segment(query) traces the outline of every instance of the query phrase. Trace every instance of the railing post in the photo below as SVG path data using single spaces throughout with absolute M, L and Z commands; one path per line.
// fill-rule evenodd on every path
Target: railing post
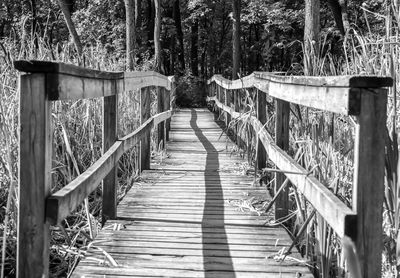
M 267 119 L 266 116 L 266 95 L 265 93 L 261 91 L 256 89 L 257 97 L 257 118 L 263 125 L 265 124 Z M 257 168 L 260 170 L 266 167 L 266 162 L 267 156 L 266 151 L 260 139 L 256 139 L 258 140 L 257 147 Z
M 20 79 L 20 129 L 19 172 L 18 235 L 17 260 L 17 277 L 23 278 L 28 277 L 36 277 L 40 278 L 49 276 L 49 225 L 45 218 L 45 200 L 50 195 L 51 183 L 52 143 L 51 116 L 51 103 L 48 99 L 46 88 L 45 74 L 35 74 L 21 74 Z
M 163 88 L 159 87 L 156 88 L 157 92 L 157 112 L 160 113 L 164 112 L 164 95 Z M 158 124 L 157 133 L 158 134 L 157 139 L 157 149 L 160 145 L 162 150 L 164 147 L 165 142 L 164 141 L 164 122 L 162 122 Z
M 141 171 L 150 169 L 150 130 L 148 130 L 144 136 L 142 138 L 140 144 L 140 163 Z M 150 95 L 151 97 L 150 87 L 145 87 L 147 88 L 142 88 L 140 91 L 140 121 L 142 125 L 146 120 L 150 119 L 150 101 L 151 103 Z
M 356 246 L 361 265 L 362 277 L 366 278 L 381 277 L 382 247 L 382 213 L 384 197 L 385 150 L 386 116 L 387 90 L 383 89 L 360 89 L 361 100 L 360 113 L 356 127 L 355 150 L 353 201 L 353 208 L 357 213 L 357 229 Z
M 221 88 L 216 82 L 217 94 L 217 100 L 221 102 Z M 218 120 L 220 118 L 221 114 L 221 109 L 219 108 L 217 108 L 218 113 L 217 111 Z
M 290 107 L 290 103 L 279 99 L 275 99 L 276 122 L 275 123 L 275 142 L 277 146 L 286 151 L 288 150 L 289 146 L 289 125 Z M 283 189 L 283 190 L 277 198 L 275 205 L 275 219 L 279 219 L 288 215 L 289 200 L 288 195 L 288 187 Z M 283 173 L 275 173 L 275 192 L 279 189 L 286 178 Z
M 229 107 L 231 107 L 231 94 L 230 90 L 224 88 L 224 104 Z M 231 118 L 229 114 L 227 113 L 225 113 L 225 124 L 227 129 L 229 125 Z
M 170 100 L 171 100 L 170 93 L 172 91 L 172 87 L 170 92 L 169 90 L 163 89 L 164 95 L 164 111 L 168 111 L 171 109 Z M 171 120 L 169 119 L 168 118 L 165 122 L 165 140 L 168 141 L 169 141 L 169 137 L 170 125 Z
M 103 133 L 102 131 L 103 139 L 103 146 L 102 150 L 103 154 L 116 142 L 117 138 L 117 98 L 116 94 L 111 96 L 105 97 L 103 99 Z M 103 181 L 102 214 L 102 225 L 109 219 L 115 219 L 117 215 L 117 188 L 118 184 L 117 175 L 117 167 L 114 167 L 104 179 Z
M 239 101 L 240 97 L 240 90 L 235 90 L 233 91 L 234 101 L 234 108 L 236 112 L 240 112 L 240 105 Z M 238 133 L 239 127 L 237 122 L 236 121 L 236 125 L 234 130 L 236 139 L 236 143 L 239 147 L 240 137 Z

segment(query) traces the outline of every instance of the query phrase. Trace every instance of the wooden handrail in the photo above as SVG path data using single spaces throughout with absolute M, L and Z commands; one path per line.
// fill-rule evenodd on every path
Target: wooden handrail
M 340 237 L 346 235 L 352 238 L 356 237 L 352 225 L 354 225 L 356 220 L 356 213 L 346 206 L 337 196 L 310 174 L 283 150 L 276 145 L 273 139 L 258 119 L 254 116 L 250 116 L 249 120 L 251 124 L 264 147 L 267 151 L 269 159 L 275 163 L 278 168 L 288 172 L 286 175 L 289 179 L 316 209 Z M 231 107 L 226 106 L 214 97 L 208 97 L 207 101 L 214 101 L 216 106 L 228 113 L 235 119 L 240 119 L 242 114 L 234 111 Z M 297 174 L 288 174 L 291 172 Z
M 363 88 L 374 88 L 389 87 L 393 85 L 393 78 L 372 76 L 344 76 L 322 77 L 286 76 L 276 75 L 271 73 L 255 72 L 250 75 L 237 80 L 231 81 L 222 77 L 221 75 L 215 75 L 206 82 L 209 85 L 214 82 L 223 88 L 229 90 L 234 90 L 248 88 L 256 88 L 272 97 L 293 103 L 322 110 L 347 115 L 359 115 L 360 111 L 360 95 Z
M 46 203 L 46 216 L 51 225 L 55 225 L 59 223 L 73 212 L 83 201 L 87 197 L 96 189 L 99 184 L 114 167 L 122 155 L 127 151 L 139 143 L 142 138 L 151 128 L 168 119 L 172 116 L 172 111 L 166 111 L 164 112 L 153 116 L 133 132 L 120 139 L 102 156 L 92 165 L 88 169 L 67 185 L 47 198 Z
M 135 90 L 151 86 L 163 87 L 167 90 L 171 90 L 171 86 L 174 82 L 174 77 L 168 77 L 153 71 L 135 72 L 106 72 L 84 68 L 69 64 L 39 61 L 14 61 L 14 67 L 19 71 L 31 73 L 40 73 L 46 75 L 46 89 L 45 91 L 48 96 L 49 100 L 72 100 L 103 97 L 116 95 L 123 92 L 126 88 L 130 90 Z
M 141 142 L 140 154 L 141 161 L 145 161 L 146 165 L 141 165 L 141 170 L 148 169 L 150 161 L 150 131 L 153 125 L 164 131 L 164 122 L 169 120 L 172 114 L 170 101 L 174 99 L 170 95 L 175 93 L 174 78 L 164 76 L 155 72 L 103 72 L 61 63 L 37 61 L 14 61 L 14 67 L 24 73 L 20 75 L 20 159 L 18 241 L 17 277 L 48 277 L 49 249 L 49 224 L 58 224 L 77 208 L 88 195 L 96 189 L 103 179 L 103 202 L 102 215 L 103 221 L 116 218 L 117 173 L 116 168 L 119 158 L 128 150 Z M 71 100 L 103 97 L 103 155 L 81 175 L 57 192 L 51 195 L 51 163 L 52 159 L 51 102 L 57 100 Z M 118 112 L 117 97 L 121 92 L 141 89 L 141 126 L 133 132 L 121 138 L 117 139 L 117 118 Z M 149 85 L 158 89 L 158 114 L 150 118 L 150 96 Z M 168 139 L 168 125 L 159 141 Z
M 257 117 L 251 115 L 250 120 L 252 126 L 257 133 L 258 147 L 257 165 L 261 168 L 265 167 L 267 156 L 279 168 L 284 172 L 288 171 L 285 175 L 309 201 L 340 237 L 348 236 L 355 241 L 364 277 L 380 277 L 382 246 L 382 211 L 384 188 L 384 164 L 387 92 L 386 87 L 392 86 L 393 81 L 390 77 L 362 76 L 310 77 L 298 76 L 284 76 L 261 72 L 256 72 L 241 79 L 233 81 L 228 80 L 219 75 L 215 75 L 207 81 L 208 87 L 208 100 L 215 103 L 218 113 L 224 112 L 235 118 L 240 119 L 241 113 L 233 108 L 227 91 L 255 88 L 257 92 Z M 310 175 L 286 153 L 289 141 L 289 123 L 290 109 L 289 102 L 325 111 L 356 116 L 356 129 L 354 159 L 353 202 L 351 210 L 314 177 Z M 265 113 L 266 99 L 265 94 L 274 98 L 276 118 L 275 127 L 275 141 L 271 138 L 264 126 L 266 119 Z M 286 215 L 289 209 L 288 192 L 284 192 L 275 202 L 275 217 L 279 218 Z M 283 173 L 276 173 L 275 182 L 275 188 L 279 188 L 283 181 L 282 177 Z M 225 97 L 224 104 L 221 100 L 221 87 L 224 91 Z M 301 175 L 294 175 L 289 172 L 301 173 Z

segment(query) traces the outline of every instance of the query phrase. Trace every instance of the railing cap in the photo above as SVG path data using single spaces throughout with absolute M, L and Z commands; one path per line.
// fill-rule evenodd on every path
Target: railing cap
M 14 62 L 14 68 L 20 71 L 30 73 L 48 73 L 63 74 L 96 79 L 100 79 L 115 80 L 124 78 L 124 72 L 111 72 L 95 70 L 64 63 L 59 62 L 55 62 L 32 60 L 18 60 Z
M 275 73 L 267 72 L 255 72 L 238 80 L 232 81 L 223 77 L 222 75 L 218 74 L 215 75 L 207 81 L 207 85 L 216 80 L 218 80 L 229 86 L 234 86 L 234 84 L 238 84 L 239 88 L 242 84 L 242 81 L 253 78 L 255 78 L 254 82 L 263 80 L 275 83 L 304 86 L 323 87 L 332 87 L 355 88 L 373 88 L 390 87 L 393 85 L 393 81 L 392 77 L 378 76 L 344 75 L 340 76 L 286 76 Z
M 284 76 L 266 72 L 254 72 L 254 76 L 257 78 L 267 80 L 271 82 L 276 82 L 295 85 L 307 86 L 330 87 L 337 87 L 360 88 L 372 88 L 389 87 L 393 85 L 393 80 L 391 77 L 381 76 L 375 76 L 367 75 L 369 76 L 353 75 L 329 76 Z

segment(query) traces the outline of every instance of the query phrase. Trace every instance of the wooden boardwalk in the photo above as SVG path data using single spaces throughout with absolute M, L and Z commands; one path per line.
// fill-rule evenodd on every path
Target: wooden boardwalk
M 80 262 L 72 277 L 312 277 L 307 267 L 292 258 L 301 259 L 297 253 L 291 254 L 289 258 L 283 262 L 276 261 L 273 256 L 292 243 L 284 228 L 274 228 L 262 226 L 273 215 L 259 215 L 255 212 L 244 209 L 245 201 L 254 197 L 267 199 L 265 189 L 252 186 L 253 178 L 243 174 L 242 170 L 245 161 L 230 151 L 234 145 L 221 133 L 221 129 L 214 120 L 213 114 L 204 109 L 180 110 L 172 117 L 171 126 L 170 141 L 167 146 L 167 155 L 152 162 L 152 170 L 144 172 L 141 182 L 133 187 L 118 206 L 118 220 L 108 221 L 89 250 L 85 259 Z

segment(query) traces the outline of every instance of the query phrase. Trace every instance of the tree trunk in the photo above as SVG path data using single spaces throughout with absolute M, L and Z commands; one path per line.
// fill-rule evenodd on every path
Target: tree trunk
M 126 22 L 126 61 L 127 69 L 132 71 L 134 69 L 135 47 L 136 34 L 135 29 L 135 4 L 134 0 L 125 0 Z
M 341 8 L 337 0 L 327 0 L 327 3 L 332 13 L 337 27 L 342 35 L 344 35 L 345 34 L 345 30 L 343 24 L 341 10 Z
M 30 1 L 31 7 L 32 18 L 31 35 L 31 40 L 33 40 L 34 44 L 34 53 L 35 59 L 37 54 L 39 46 L 38 44 L 38 40 L 36 34 L 37 17 L 36 6 L 36 0 L 32 0 Z
M 153 1 L 155 0 L 147 0 L 147 35 L 148 45 L 151 46 L 154 39 L 154 33 L 155 23 L 154 18 L 155 20 L 154 2 Z
M 178 44 L 178 57 L 180 65 L 179 68 L 179 74 L 183 74 L 185 70 L 185 60 L 184 51 L 183 34 L 181 22 L 180 6 L 180 2 L 179 0 L 175 0 L 174 2 L 173 9 L 173 16 L 175 23 L 176 32 Z
M 347 11 L 347 0 L 327 0 L 327 3 L 329 7 L 332 12 L 336 25 L 342 35 L 345 35 L 346 32 L 349 28 L 349 23 Z
M 347 2 L 347 0 L 339 0 L 339 3 L 341 8 L 341 12 L 343 24 L 345 32 L 350 28 L 350 25 L 348 17 Z
M 238 76 L 240 68 L 240 15 L 240 11 L 241 1 L 239 0 L 234 0 L 232 1 L 233 7 L 232 5 L 233 13 L 233 35 L 232 33 L 233 39 L 233 58 L 232 79 L 234 80 L 238 79 L 239 76 Z
M 155 68 L 157 72 L 164 73 L 162 69 L 162 60 L 161 45 L 160 41 L 161 23 L 161 8 L 160 1 L 162 0 L 154 0 L 155 12 L 155 18 L 154 33 L 154 37 L 155 57 Z
M 198 21 L 196 20 L 192 23 L 191 30 L 191 69 L 192 73 L 194 76 L 198 76 L 199 75 L 198 66 Z
M 141 45 L 141 32 L 140 32 L 142 24 L 142 16 L 141 12 L 142 6 L 142 0 L 135 0 L 135 28 L 137 29 L 136 32 L 136 39 L 137 45 Z
M 78 55 L 81 56 L 83 51 L 82 49 L 82 45 L 74 25 L 72 21 L 71 16 L 70 10 L 68 6 L 65 1 L 66 0 L 58 0 L 59 5 L 64 16 L 67 26 L 68 29 L 71 35 L 77 51 Z
M 305 71 L 306 75 L 310 75 L 313 67 L 313 65 L 311 64 L 315 57 L 319 55 L 318 53 L 319 49 L 318 41 L 320 26 L 320 0 L 305 0 L 305 15 L 304 38 L 304 61 Z

